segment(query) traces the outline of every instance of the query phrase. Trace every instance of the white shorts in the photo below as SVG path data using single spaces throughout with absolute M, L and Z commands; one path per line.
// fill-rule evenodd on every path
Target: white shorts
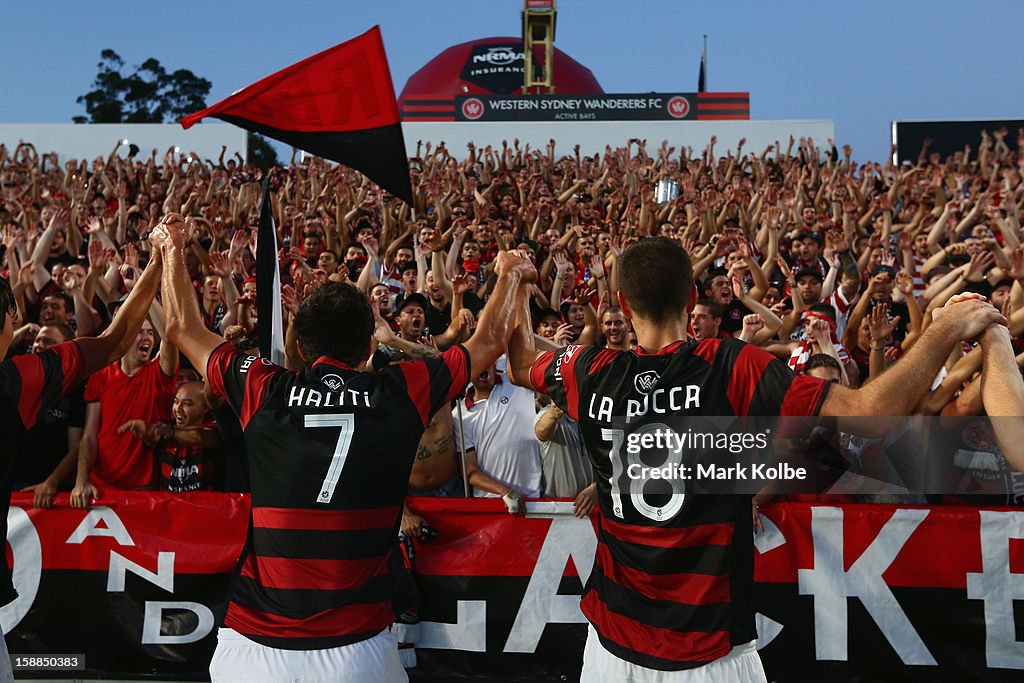
M 756 649 L 756 641 L 736 646 L 725 656 L 697 668 L 675 671 L 664 671 L 651 669 L 628 662 L 607 651 L 601 643 L 593 626 L 589 626 L 588 636 L 584 653 L 581 683 L 759 683 L 768 683 Z
M 397 640 L 386 630 L 376 636 L 353 644 L 328 649 L 306 650 L 291 650 L 274 648 L 257 643 L 228 628 L 219 628 L 218 633 L 218 644 L 210 665 L 211 682 L 216 683 L 401 683 L 409 680 L 399 660 Z

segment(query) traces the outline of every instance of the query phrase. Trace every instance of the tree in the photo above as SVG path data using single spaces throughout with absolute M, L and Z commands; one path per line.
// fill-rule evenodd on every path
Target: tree
M 77 102 L 85 106 L 88 116 L 73 116 L 74 123 L 159 123 L 173 121 L 186 114 L 205 108 L 205 100 L 212 86 L 211 82 L 183 68 L 170 73 L 154 58 L 148 59 L 131 74 L 123 75 L 124 60 L 110 48 L 101 51 L 101 60 L 97 65 L 99 70 L 91 91 L 77 98 Z
M 277 152 L 264 136 L 249 131 L 248 136 L 248 145 L 247 162 L 265 170 L 269 169 L 279 164 Z

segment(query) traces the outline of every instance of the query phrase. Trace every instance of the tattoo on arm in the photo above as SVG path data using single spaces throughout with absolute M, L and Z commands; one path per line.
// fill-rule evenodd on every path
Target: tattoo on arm
M 447 451 L 454 441 L 454 434 L 449 434 L 439 438 L 434 442 L 436 451 L 442 453 Z

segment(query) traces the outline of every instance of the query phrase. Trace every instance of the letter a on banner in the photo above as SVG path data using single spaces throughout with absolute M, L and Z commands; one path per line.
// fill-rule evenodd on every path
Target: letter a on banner
M 547 623 L 587 623 L 580 608 L 580 599 L 578 595 L 558 595 L 558 589 L 570 556 L 577 569 L 581 582 L 585 583 L 592 569 L 597 547 L 597 540 L 593 526 L 589 520 L 579 520 L 573 516 L 555 514 L 546 536 L 526 591 L 504 649 L 504 652 L 534 653 Z

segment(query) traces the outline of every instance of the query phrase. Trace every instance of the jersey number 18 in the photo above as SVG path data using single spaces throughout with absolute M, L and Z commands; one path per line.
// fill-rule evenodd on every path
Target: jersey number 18
M 625 448 L 626 472 L 629 478 L 629 486 L 628 497 L 637 511 L 643 516 L 655 521 L 666 521 L 672 519 L 681 511 L 685 498 L 685 483 L 675 476 L 662 480 L 670 484 L 672 490 L 667 502 L 663 505 L 653 505 L 648 502 L 644 488 L 648 479 L 644 476 L 634 476 L 634 473 L 645 473 L 657 468 L 670 467 L 672 473 L 678 472 L 682 459 L 682 450 L 666 449 L 667 453 L 664 461 L 655 465 L 648 465 L 640 460 L 639 454 L 631 453 Z M 617 518 L 624 518 L 623 503 L 620 483 L 623 475 L 623 450 L 624 432 L 620 429 L 601 429 L 603 440 L 610 443 L 609 456 L 612 467 L 612 476 L 610 481 L 613 512 Z M 649 425 L 650 430 L 664 425 Z

